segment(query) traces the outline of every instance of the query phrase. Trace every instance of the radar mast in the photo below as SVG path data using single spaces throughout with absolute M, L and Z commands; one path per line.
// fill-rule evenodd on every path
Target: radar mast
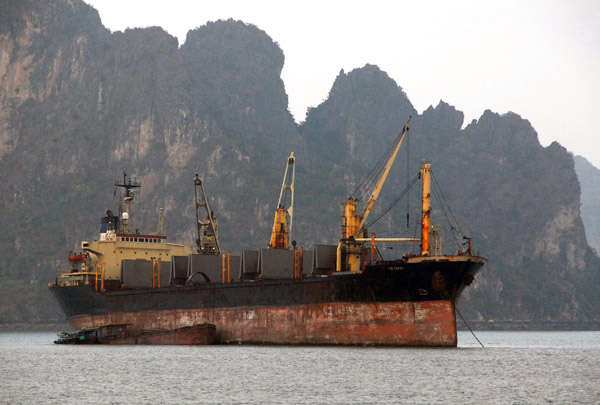
M 141 187 L 141 183 L 137 182 L 137 179 L 132 180 L 130 176 L 128 177 L 124 170 L 123 177 L 123 181 L 121 182 L 116 181 L 115 186 L 125 188 L 125 195 L 124 199 L 125 203 L 125 212 L 120 213 L 122 220 L 122 227 L 123 225 L 122 233 L 126 234 L 130 234 L 129 221 L 133 211 L 131 211 L 134 198 L 133 190 Z

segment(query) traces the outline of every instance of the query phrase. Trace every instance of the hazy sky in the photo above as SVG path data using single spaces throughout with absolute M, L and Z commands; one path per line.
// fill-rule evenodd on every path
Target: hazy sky
M 326 98 L 336 76 L 342 68 L 347 72 L 368 63 L 377 65 L 391 76 L 404 91 L 419 113 L 442 99 L 465 113 L 465 125 L 479 118 L 486 108 L 501 114 L 512 111 L 529 120 L 538 133 L 540 142 L 545 146 L 556 140 L 574 154 L 583 155 L 600 169 L 600 0 L 414 1 L 311 1 L 221 0 L 217 1 L 85 0 L 99 11 L 103 24 L 112 31 L 121 31 L 129 27 L 160 26 L 184 44 L 187 31 L 203 25 L 208 21 L 232 18 L 256 25 L 280 45 L 286 57 L 282 74 L 289 100 L 289 107 L 297 122 L 304 121 L 307 107 L 316 106 Z

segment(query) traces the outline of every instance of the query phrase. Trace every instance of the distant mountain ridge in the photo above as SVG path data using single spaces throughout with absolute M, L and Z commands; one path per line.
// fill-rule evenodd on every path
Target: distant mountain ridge
M 473 237 L 474 248 L 491 261 L 458 303 L 462 313 L 470 320 L 490 323 L 522 322 L 534 325 L 599 325 L 600 259 L 588 245 L 580 212 L 580 189 L 572 156 L 557 143 L 542 148 L 530 123 L 514 113 L 500 115 L 488 111 L 461 130 L 465 115 L 443 101 L 419 115 L 402 89 L 379 67 L 371 65 L 338 74 L 324 103 L 309 110 L 305 122 L 297 126 L 289 112 L 281 73 L 284 63 L 284 52 L 263 30 L 237 20 L 217 21 L 189 32 L 184 45 L 158 27 L 111 33 L 102 26 L 97 11 L 79 0 L 1 2 L 0 7 L 0 187 L 0 226 L 5 230 L 0 237 L 0 324 L 54 322 L 63 318 L 45 287 L 64 268 L 67 251 L 79 249 L 79 240 L 95 238 L 99 216 L 117 204 L 112 184 L 124 169 L 143 183 L 134 214 L 139 229 L 155 229 L 159 207 L 165 210 L 165 229 L 171 240 L 190 243 L 194 240 L 193 175 L 199 172 L 219 219 L 221 246 L 226 250 L 263 247 L 267 244 L 286 158 L 292 149 L 297 157 L 296 240 L 308 248 L 314 243 L 337 243 L 340 223 L 339 204 L 353 192 L 412 115 L 410 133 L 379 202 L 378 211 L 396 196 L 424 158 L 433 162 L 434 174 L 461 225 L 460 230 L 443 225 L 444 244 L 449 251 L 461 248 L 462 236 Z M 412 232 L 419 214 L 415 198 L 398 206 L 400 212 L 377 223 L 371 230 L 378 233 Z M 441 224 L 444 216 L 439 213 L 433 220 Z

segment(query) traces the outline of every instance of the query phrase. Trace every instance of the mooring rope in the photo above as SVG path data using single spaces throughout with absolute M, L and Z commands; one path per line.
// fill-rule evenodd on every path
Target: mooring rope
M 482 348 L 485 348 L 483 344 L 481 342 L 477 337 L 462 315 L 456 306 L 455 305 L 455 309 L 458 314 L 464 323 L 475 338 Z

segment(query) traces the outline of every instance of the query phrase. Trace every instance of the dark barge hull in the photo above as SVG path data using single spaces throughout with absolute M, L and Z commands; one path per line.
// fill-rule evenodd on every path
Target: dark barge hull
M 290 279 L 246 281 L 226 284 L 216 283 L 189 286 L 95 292 L 91 285 L 50 287 L 66 314 L 71 325 L 78 329 L 105 323 L 130 323 L 142 329 L 175 329 L 197 324 L 207 323 L 216 325 L 216 340 L 221 343 L 302 344 L 379 345 L 414 346 L 457 346 L 455 301 L 486 261 L 482 257 L 466 256 L 439 256 L 435 257 L 418 257 L 370 265 L 361 273 L 337 273 L 327 276 Z
M 127 345 L 210 345 L 215 343 L 216 336 L 215 325 L 205 323 L 178 328 L 173 330 L 159 331 L 151 333 L 145 333 L 135 336 L 119 338 L 118 336 L 113 339 L 101 339 L 99 343 L 104 344 Z

